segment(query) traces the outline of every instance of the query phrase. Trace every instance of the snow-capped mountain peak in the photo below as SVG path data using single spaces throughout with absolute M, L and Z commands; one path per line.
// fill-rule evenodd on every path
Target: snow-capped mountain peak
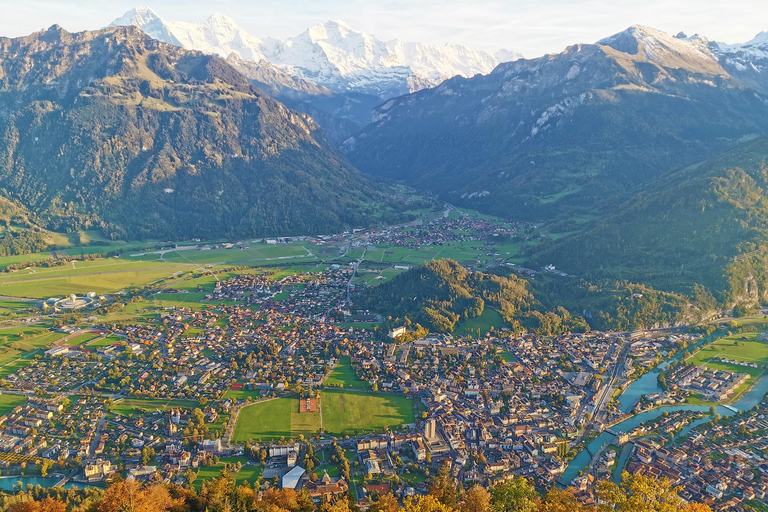
M 712 52 L 706 39 L 696 36 L 689 38 L 682 38 L 673 36 L 663 31 L 642 25 L 634 25 L 621 32 L 601 40 L 596 44 L 608 47 L 620 52 L 630 55 L 640 55 L 651 61 L 668 68 L 677 68 L 688 67 L 693 69 L 698 68 L 707 72 L 716 72 L 719 67 L 717 58 Z
M 158 15 L 150 7 L 142 6 L 130 10 L 121 17 L 112 22 L 109 26 L 128 26 L 132 25 L 140 28 L 148 35 L 153 38 L 178 46 L 183 46 L 182 42 L 177 39 L 173 33 L 170 26 Z
M 397 40 L 383 41 L 370 34 L 356 30 L 340 20 L 331 20 L 312 27 L 300 34 L 282 41 L 271 39 L 260 39 L 248 33 L 226 15 L 218 13 L 199 23 L 178 22 L 165 20 L 148 8 L 136 8 L 114 21 L 111 25 L 135 25 L 152 37 L 178 46 L 226 57 L 233 53 L 243 59 L 256 62 L 265 60 L 289 72 L 338 92 L 351 91 L 377 95 L 386 98 L 435 85 L 455 75 L 472 76 L 479 73 L 488 73 L 499 63 L 498 58 L 486 52 L 475 51 L 461 45 L 435 45 Z M 512 56 L 518 58 L 517 54 L 505 53 L 505 60 Z

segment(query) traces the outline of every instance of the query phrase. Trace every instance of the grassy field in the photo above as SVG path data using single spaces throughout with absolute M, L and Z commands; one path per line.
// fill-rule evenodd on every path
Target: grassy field
M 226 400 L 227 398 L 231 399 L 244 400 L 249 397 L 255 399 L 259 397 L 261 392 L 257 390 L 248 390 L 244 389 L 237 390 L 231 389 L 227 390 L 223 396 Z
M 0 377 L 4 377 L 14 373 L 31 364 L 35 360 L 30 358 L 24 357 L 16 357 L 12 359 L 4 362 L 0 367 Z M 5 354 L 0 354 L 1 357 Z
M 87 343 L 87 347 L 91 349 L 96 349 L 112 345 L 112 344 L 117 343 L 124 341 L 124 338 L 116 335 L 109 335 L 101 339 L 97 339 Z
M 478 330 L 481 336 L 487 333 L 492 327 L 497 330 L 506 325 L 502 316 L 498 311 L 489 308 L 485 308 L 482 315 L 461 322 L 456 329 L 456 334 L 464 336 L 478 336 Z
M 394 427 L 415 422 L 412 401 L 401 395 L 380 394 L 326 390 L 321 393 L 321 403 L 324 429 L 329 433 L 339 435 L 381 431 L 386 427 Z
M 215 264 L 241 263 L 246 264 L 250 262 L 267 262 L 274 259 L 311 257 L 309 251 L 300 244 L 285 244 L 269 245 L 258 243 L 253 243 L 245 249 L 235 247 L 228 249 L 223 248 L 174 250 L 161 252 L 153 251 L 142 253 L 124 254 L 121 258 L 137 261 L 162 261 L 180 263 Z
M 759 333 L 755 332 L 749 332 L 724 337 L 714 342 L 703 348 L 687 360 L 688 363 L 698 365 L 706 365 L 715 369 L 717 363 L 711 362 L 711 359 L 718 357 L 723 357 L 734 360 L 768 366 L 768 343 L 757 340 Z
M 16 395 L 0 394 L 0 416 L 5 415 L 9 413 L 17 406 L 23 404 L 27 402 L 27 397 L 25 396 Z
M 316 434 L 320 431 L 320 413 L 299 413 L 299 402 L 297 398 L 279 398 L 244 407 L 240 412 L 233 436 L 233 441 L 240 442 L 249 440 L 262 441 L 296 438 L 303 434 L 306 438 Z
M 280 398 L 258 403 L 244 407 L 241 411 L 234 432 L 233 441 L 242 442 L 247 440 L 262 441 L 298 438 L 300 434 L 309 437 L 320 432 L 322 412 L 322 427 L 329 435 L 342 435 L 355 433 L 380 431 L 387 427 L 395 427 L 415 421 L 412 401 L 403 396 L 395 395 L 338 391 L 321 391 L 321 412 L 312 413 L 299 413 L 299 398 Z
M 338 364 L 325 381 L 324 384 L 331 387 L 350 388 L 369 390 L 372 388 L 367 381 L 359 380 L 356 375 L 351 365 L 350 357 L 341 357 Z
M 687 359 L 686 363 L 698 366 L 705 366 L 710 369 L 726 371 L 734 373 L 746 373 L 751 376 L 745 383 L 739 386 L 727 402 L 731 403 L 739 399 L 757 380 L 765 372 L 768 365 L 768 344 L 757 339 L 760 333 L 756 332 L 749 332 L 723 337 L 704 347 Z M 737 364 L 726 363 L 714 360 L 722 357 L 734 361 L 758 364 L 757 368 L 748 367 Z M 698 396 L 693 396 L 688 399 L 688 403 L 695 405 L 705 405 L 711 403 Z
M 499 354 L 503 361 L 507 362 L 508 363 L 514 362 L 515 360 L 514 356 L 510 353 L 505 350 L 499 353 Z
M 102 335 L 88 332 L 77 336 L 66 341 L 66 344 L 70 346 L 78 346 L 92 341 L 101 336 Z
M 92 291 L 98 294 L 111 293 L 130 287 L 143 285 L 160 280 L 176 273 L 186 271 L 192 268 L 189 264 L 136 262 L 114 259 L 102 259 L 90 261 L 79 261 L 56 267 L 28 269 L 0 276 L 0 294 L 16 297 L 45 298 L 57 296 L 63 296 L 73 293 L 81 294 Z
M 221 470 L 225 468 L 226 464 L 235 464 L 239 461 L 242 465 L 241 470 L 235 474 L 236 485 L 240 485 L 243 481 L 247 481 L 252 484 L 256 481 L 261 474 L 263 469 L 261 466 L 246 465 L 247 458 L 243 457 L 229 457 L 220 459 L 218 465 L 208 466 L 203 466 L 197 470 L 197 477 L 194 483 L 195 489 L 200 490 L 203 482 L 215 478 L 219 476 Z

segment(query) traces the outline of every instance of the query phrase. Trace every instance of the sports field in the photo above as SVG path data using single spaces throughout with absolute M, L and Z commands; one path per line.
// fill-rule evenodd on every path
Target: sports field
M 321 405 L 323 417 L 324 428 L 328 433 L 340 435 L 382 431 L 386 427 L 398 427 L 404 424 L 409 424 L 415 422 L 412 401 L 401 395 L 379 394 L 328 390 L 321 392 Z
M 240 412 L 233 436 L 233 441 L 242 442 L 247 440 L 262 441 L 285 439 L 294 439 L 301 435 L 308 437 L 320 433 L 322 414 L 322 427 L 329 435 L 339 435 L 381 431 L 386 427 L 398 427 L 415 421 L 412 402 L 406 396 L 334 390 L 321 392 L 320 412 L 300 412 L 299 398 L 279 398 L 244 407 Z
M 262 441 L 297 438 L 301 434 L 307 437 L 317 434 L 320 429 L 320 412 L 299 413 L 299 400 L 295 398 L 279 398 L 244 407 L 240 412 L 233 436 L 233 441 L 240 442 L 249 440 Z

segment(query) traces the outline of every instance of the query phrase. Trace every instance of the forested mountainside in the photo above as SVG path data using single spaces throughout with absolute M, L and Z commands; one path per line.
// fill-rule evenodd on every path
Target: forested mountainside
M 606 198 L 620 198 L 644 184 L 671 171 L 700 161 L 710 155 L 727 150 L 746 138 L 768 131 L 768 102 L 764 94 L 729 74 L 704 40 L 676 38 L 647 27 L 635 27 L 595 44 L 574 45 L 560 54 L 502 64 L 489 75 L 451 79 L 434 88 L 394 99 L 376 108 L 373 124 L 345 142 L 344 149 L 361 170 L 427 188 L 454 203 L 517 219 L 539 220 L 589 211 Z
M 767 250 L 768 232 L 768 137 L 761 137 L 699 164 L 672 174 L 651 184 L 617 207 L 614 214 L 596 221 L 592 227 L 581 234 L 543 245 L 533 250 L 529 256 L 535 261 L 553 263 L 569 272 L 577 273 L 587 278 L 641 280 L 654 286 L 689 293 L 699 283 L 714 291 L 725 306 L 743 304 L 751 307 L 768 298 Z
M 151 39 L 133 26 L 72 34 L 56 26 L 23 38 L 0 40 L 0 186 L 5 196 L 24 205 L 33 214 L 45 219 L 47 229 L 100 227 L 108 236 L 124 238 L 175 238 L 229 234 L 237 236 L 328 232 L 373 222 L 371 203 L 386 199 L 378 187 L 340 156 L 313 120 L 268 97 L 222 59 L 183 49 Z

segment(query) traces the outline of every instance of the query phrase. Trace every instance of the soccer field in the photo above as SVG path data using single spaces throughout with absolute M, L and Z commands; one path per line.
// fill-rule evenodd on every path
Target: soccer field
M 322 416 L 322 428 L 330 435 L 340 435 L 380 431 L 387 427 L 396 427 L 415 422 L 412 401 L 404 396 L 356 392 L 332 391 L 322 391 L 320 402 L 320 412 L 299 412 L 299 398 L 280 398 L 246 406 L 240 412 L 232 440 L 240 443 L 248 440 L 261 441 L 298 438 L 300 434 L 309 437 L 320 433 Z

